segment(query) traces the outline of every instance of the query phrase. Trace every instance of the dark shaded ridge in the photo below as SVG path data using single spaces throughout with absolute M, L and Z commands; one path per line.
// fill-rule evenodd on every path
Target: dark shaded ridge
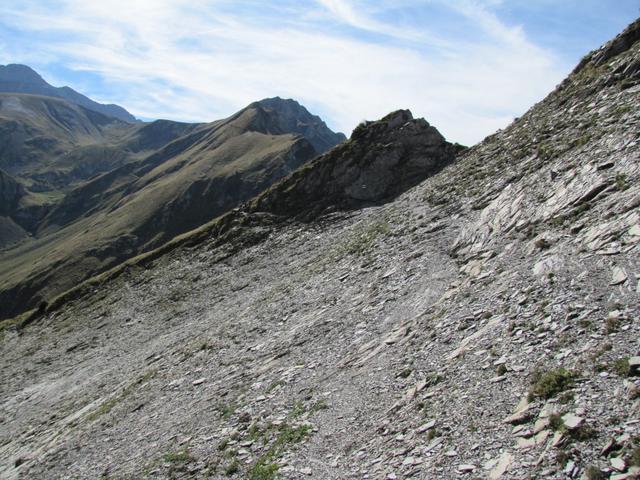
M 309 220 L 332 210 L 347 210 L 372 205 L 389 200 L 434 174 L 453 161 L 459 148 L 446 141 L 438 131 L 423 119 L 413 119 L 410 110 L 398 110 L 377 121 L 363 123 L 355 129 L 350 140 L 338 146 L 276 184 L 250 203 L 249 210 L 255 212 L 261 211 L 283 216 Z

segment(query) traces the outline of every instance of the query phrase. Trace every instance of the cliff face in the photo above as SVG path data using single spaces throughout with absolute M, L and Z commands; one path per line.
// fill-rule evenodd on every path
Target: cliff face
M 400 131 L 409 119 L 403 112 L 355 131 L 352 157 L 340 146 L 245 205 L 166 248 L 92 282 L 21 330 L 6 329 L 1 345 L 3 416 L 0 469 L 6 478 L 94 477 L 211 478 L 449 478 L 636 478 L 638 471 L 640 416 L 639 348 L 640 134 L 639 22 L 586 59 L 564 83 L 516 122 L 460 155 L 452 164 L 445 161 L 413 189 L 396 197 L 389 182 L 373 183 L 356 169 L 379 168 L 378 158 L 391 158 L 379 171 L 402 179 L 414 155 L 382 154 L 410 150 L 413 129 L 424 131 L 424 123 L 415 121 L 404 138 Z M 378 130 L 393 133 L 373 154 L 359 141 Z M 315 175 L 324 176 L 331 199 L 315 212 L 319 188 Z M 355 195 L 364 184 L 375 196 Z

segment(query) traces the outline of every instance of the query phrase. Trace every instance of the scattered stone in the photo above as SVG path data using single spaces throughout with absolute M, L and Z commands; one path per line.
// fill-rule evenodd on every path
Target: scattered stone
M 205 382 L 206 380 L 206 378 L 200 378 L 198 379 L 193 381 L 192 384 L 195 386 L 199 385 Z
M 611 466 L 616 470 L 620 472 L 624 472 L 626 469 L 626 464 L 623 458 L 619 457 L 615 457 L 610 460 L 610 462 Z
M 569 430 L 574 430 L 581 427 L 584 422 L 584 418 L 575 415 L 571 413 L 568 413 L 562 416 L 562 420 L 565 427 Z
M 458 465 L 457 470 L 461 473 L 470 473 L 476 470 L 476 466 L 472 464 L 462 464 Z
M 619 267 L 615 267 L 613 270 L 610 285 L 614 286 L 619 285 L 627 281 L 628 277 L 627 274 L 624 269 L 623 269 Z
M 542 431 L 537 434 L 529 438 L 517 438 L 517 444 L 518 448 L 523 449 L 527 449 L 535 447 L 540 445 L 544 443 L 547 439 L 549 435 L 549 431 Z
M 527 398 L 523 397 L 518 404 L 516 408 L 514 413 L 503 420 L 504 423 L 517 424 L 523 423 L 528 420 L 532 416 L 529 410 L 530 405 Z
M 420 426 L 416 431 L 417 433 L 421 434 L 435 427 L 436 421 L 432 420 Z
M 504 452 L 499 458 L 495 467 L 493 467 L 489 473 L 489 480 L 496 480 L 502 477 L 508 470 L 514 458 L 510 452 Z

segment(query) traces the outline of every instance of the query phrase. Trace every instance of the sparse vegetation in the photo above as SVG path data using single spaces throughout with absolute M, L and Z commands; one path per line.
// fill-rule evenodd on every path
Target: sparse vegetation
M 623 173 L 618 173 L 615 178 L 615 181 L 616 187 L 619 191 L 623 191 L 627 190 L 630 186 L 627 177 L 627 175 Z
M 629 363 L 628 358 L 620 358 L 612 362 L 611 369 L 613 372 L 622 377 L 627 377 L 630 373 L 630 367 Z
M 613 317 L 608 317 L 605 321 L 605 332 L 608 334 L 616 333 L 620 328 L 621 324 L 621 320 L 619 318 Z
M 574 383 L 578 375 L 575 371 L 568 370 L 564 368 L 559 368 L 544 372 L 538 370 L 534 372 L 528 398 L 532 400 L 537 398 L 548 399 L 570 388 Z
M 194 457 L 190 454 L 189 449 L 185 447 L 177 451 L 167 453 L 163 456 L 163 460 L 168 463 L 177 464 L 188 463 L 194 460 Z
M 155 375 L 155 370 L 150 370 L 137 380 L 126 387 L 118 394 L 105 401 L 95 410 L 87 415 L 86 419 L 90 422 L 95 420 L 101 416 L 108 413 L 119 403 L 127 397 L 139 386 L 144 383 Z
M 549 416 L 549 425 L 552 430 L 557 431 L 561 431 L 564 427 L 564 421 L 562 420 L 562 416 L 559 414 L 553 414 Z
M 386 236 L 390 234 L 390 228 L 389 223 L 385 220 L 381 220 L 356 229 L 349 239 L 339 249 L 342 254 L 361 256 L 366 256 L 372 253 L 374 247 L 378 239 L 382 236 Z
M 277 464 L 273 463 L 266 463 L 258 462 L 252 466 L 248 473 L 248 478 L 251 480 L 270 480 L 274 479 L 277 472 L 279 468 Z
M 224 469 L 224 473 L 226 476 L 230 476 L 235 474 L 239 472 L 240 468 L 240 464 L 238 460 L 234 458 L 226 465 Z

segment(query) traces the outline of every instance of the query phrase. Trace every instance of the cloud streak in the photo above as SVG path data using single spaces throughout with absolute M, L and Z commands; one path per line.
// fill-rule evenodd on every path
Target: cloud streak
M 533 44 L 519 28 L 506 25 L 491 10 L 493 2 L 461 1 L 451 7 L 447 1 L 426 0 L 404 7 L 402 2 L 352 2 L 344 0 L 320 0 L 313 2 L 279 2 L 278 10 L 257 1 L 193 0 L 144 1 L 140 0 L 107 0 L 100 2 L 66 0 L 60 3 L 22 1 L 10 7 L 0 7 L 0 20 L 24 32 L 30 50 L 38 52 L 44 62 L 32 65 L 45 74 L 61 63 L 74 71 L 96 74 L 104 80 L 98 89 L 83 92 L 103 101 L 120 103 L 137 116 L 192 121 L 208 121 L 225 117 L 254 100 L 275 95 L 295 98 L 326 119 L 331 127 L 348 132 L 362 119 L 373 119 L 399 108 L 411 108 L 415 115 L 423 116 L 452 140 L 472 144 L 506 124 L 552 88 L 570 68 L 550 52 Z M 459 30 L 469 34 L 447 37 L 447 30 L 435 31 L 438 18 L 459 21 Z M 0 44 L 10 61 L 22 62 L 20 48 Z M 412 16 L 416 4 L 421 12 Z

